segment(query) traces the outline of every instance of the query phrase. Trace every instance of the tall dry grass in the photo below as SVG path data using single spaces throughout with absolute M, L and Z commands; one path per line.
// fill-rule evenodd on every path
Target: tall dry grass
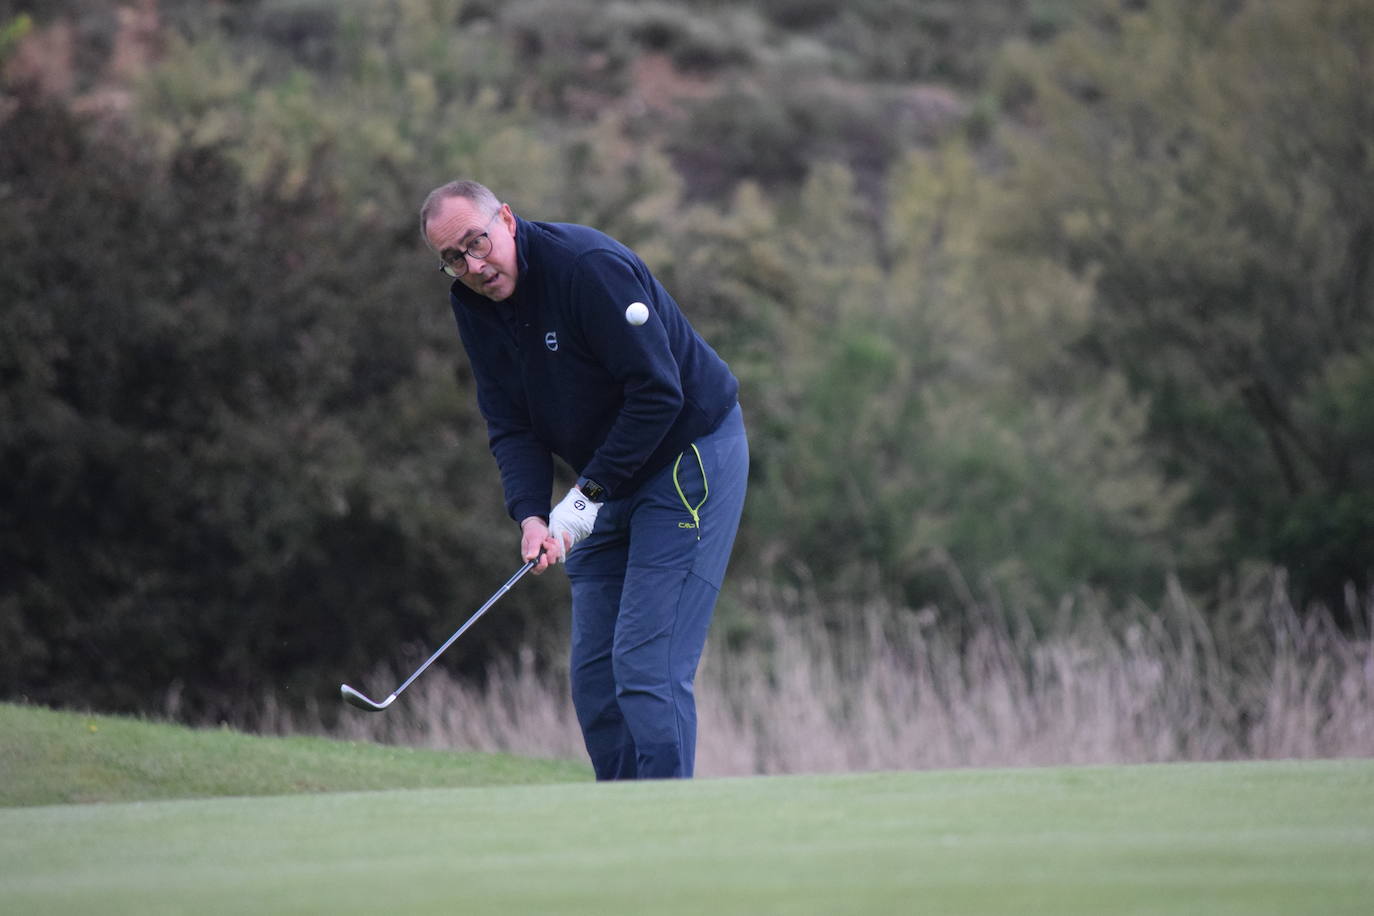
M 804 772 L 1204 760 L 1374 756 L 1374 650 L 1367 629 L 1357 637 L 1340 632 L 1323 613 L 1298 614 L 1277 577 L 1270 591 L 1206 616 L 1174 585 L 1158 607 L 1108 611 L 1087 594 L 1062 603 L 1059 621 L 1037 634 L 1028 622 L 988 606 L 970 605 L 956 629 L 931 610 L 900 610 L 875 602 L 821 614 L 815 597 L 761 586 L 749 596 L 764 624 L 746 648 L 729 650 L 713 635 L 698 676 L 699 776 Z M 493 667 L 484 688 L 460 683 L 437 670 L 426 673 L 386 715 L 346 714 L 330 732 L 340 737 L 429 747 L 512 752 L 540 756 L 581 758 L 582 746 L 562 673 L 539 673 L 528 651 Z M 279 715 L 269 706 L 257 726 L 272 731 L 320 730 L 320 726 Z M 393 684 L 395 675 L 380 671 L 369 683 Z M 1361 608 L 1361 619 L 1374 618 L 1374 599 Z

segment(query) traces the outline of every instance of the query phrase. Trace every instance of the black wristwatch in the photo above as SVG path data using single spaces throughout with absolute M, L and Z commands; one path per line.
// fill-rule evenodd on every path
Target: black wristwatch
M 604 487 L 589 478 L 584 477 L 577 480 L 577 487 L 591 502 L 598 503 L 604 502 L 606 495 Z

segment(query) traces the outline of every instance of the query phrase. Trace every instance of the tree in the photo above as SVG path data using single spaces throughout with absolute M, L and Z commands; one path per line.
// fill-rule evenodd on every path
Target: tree
M 1150 438 L 1165 448 L 1170 474 L 1193 485 L 1192 523 L 1228 525 L 1230 558 L 1260 557 L 1289 567 L 1301 595 L 1332 599 L 1347 582 L 1369 586 L 1374 542 L 1374 481 L 1367 435 L 1353 433 L 1357 412 L 1346 392 L 1364 387 L 1374 334 L 1374 107 L 1374 6 L 1364 0 L 1298 0 L 1288 3 L 1159 1 L 1117 5 L 1066 33 L 1045 56 L 1022 55 L 1017 64 L 1031 92 L 1016 113 L 1033 127 L 1004 134 L 1015 158 L 1002 252 L 1051 258 L 1093 285 L 1092 318 L 1076 346 L 1083 359 L 1120 371 L 1137 394 L 1150 400 Z

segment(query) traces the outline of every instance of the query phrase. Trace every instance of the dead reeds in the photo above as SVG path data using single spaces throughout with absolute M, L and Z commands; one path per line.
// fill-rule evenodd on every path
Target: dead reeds
M 759 623 L 741 646 L 730 648 L 714 636 L 698 673 L 699 776 L 806 772 L 1215 760 L 1374 756 L 1374 653 L 1368 633 L 1343 633 L 1320 611 L 1298 614 L 1277 578 L 1274 587 L 1236 607 L 1203 615 L 1175 584 L 1158 607 L 1107 610 L 1089 593 L 1064 601 L 1057 622 L 1038 628 L 992 607 L 967 607 L 956 625 L 933 610 L 912 611 L 870 602 L 820 614 L 816 597 L 763 586 L 750 591 Z M 562 671 L 540 671 L 528 650 L 491 667 L 483 687 L 457 682 L 439 670 L 427 673 L 386 716 L 345 715 L 331 732 L 340 737 L 409 745 L 578 758 L 583 754 Z M 272 731 L 319 731 L 320 726 L 270 713 L 256 725 Z M 1368 622 L 1373 602 L 1360 615 Z

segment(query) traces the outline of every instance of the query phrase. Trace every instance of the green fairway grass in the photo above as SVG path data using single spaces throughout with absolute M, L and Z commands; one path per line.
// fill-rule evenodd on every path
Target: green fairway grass
M 591 780 L 590 766 L 580 762 L 532 760 L 506 755 L 428 751 L 308 738 L 262 738 L 222 729 L 196 730 L 120 717 L 85 715 L 0 703 L 0 806 L 240 795 L 272 795 L 327 791 L 461 786 Z
M 1374 891 L 1374 761 L 1330 761 L 889 773 L 610 784 L 574 783 L 11 808 L 0 810 L 0 913 L 86 913 L 871 914 L 1311 914 L 1368 916 Z M 329 758 L 342 768 L 376 750 L 344 744 Z

